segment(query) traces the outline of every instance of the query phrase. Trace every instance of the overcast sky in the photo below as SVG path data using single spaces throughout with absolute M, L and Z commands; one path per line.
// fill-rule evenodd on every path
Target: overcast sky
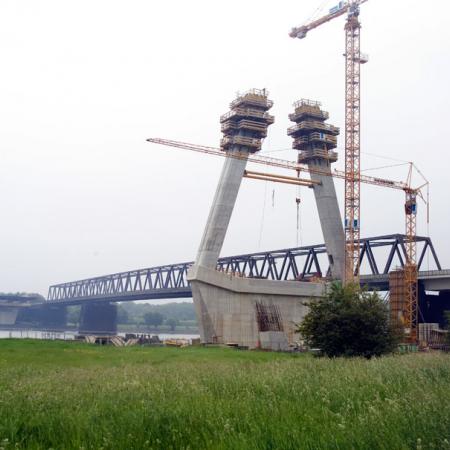
M 264 0 L 228 1 L 173 0 L 164 2 L 137 0 L 4 0 L 0 1 L 0 183 L 1 215 L 0 291 L 24 291 L 46 293 L 50 284 L 132 269 L 192 260 L 195 256 L 223 162 L 220 158 L 152 145 L 144 141 L 149 137 L 162 137 L 218 147 L 220 136 L 219 115 L 225 113 L 236 92 L 255 87 L 269 90 L 276 122 L 270 127 L 263 151 L 272 156 L 295 159 L 291 144 L 286 132 L 293 101 L 303 97 L 319 100 L 330 113 L 330 122 L 344 128 L 344 21 L 342 17 L 311 32 L 304 41 L 288 38 L 290 27 L 303 24 L 323 1 L 319 0 L 275 1 Z M 367 169 L 413 160 L 431 182 L 431 221 L 428 228 L 424 206 L 420 205 L 418 234 L 430 233 L 444 267 L 450 267 L 449 149 L 450 3 L 444 0 L 371 0 L 362 6 L 362 50 L 370 54 L 370 62 L 362 67 L 362 166 Z M 222 255 L 295 246 L 298 239 L 301 244 L 315 244 L 323 241 L 311 190 L 302 189 L 301 229 L 297 237 L 295 196 L 296 187 L 244 180 Z M 403 193 L 365 186 L 362 191 L 362 236 L 404 232 Z M 405 180 L 406 166 L 364 173 Z M 343 184 L 337 179 L 336 184 L 342 209 Z M 339 137 L 340 155 L 345 140 Z M 325 2 L 325 11 L 336 2 Z M 335 167 L 343 168 L 343 157 Z

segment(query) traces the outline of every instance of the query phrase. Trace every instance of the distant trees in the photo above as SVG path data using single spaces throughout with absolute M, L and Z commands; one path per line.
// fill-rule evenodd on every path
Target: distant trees
M 75 305 L 73 306 L 68 306 L 67 309 L 67 324 L 70 325 L 76 325 L 79 323 L 80 319 L 80 314 L 81 306 L 79 305 Z
M 177 319 L 173 318 L 168 318 L 165 323 L 169 326 L 171 331 L 175 331 L 177 324 L 178 326 L 179 321 Z
M 129 316 L 127 311 L 122 305 L 118 305 L 117 316 L 117 322 L 120 324 L 127 324 L 129 319 Z
M 39 302 L 43 302 L 45 301 L 45 297 L 40 294 L 36 293 L 18 292 L 15 293 L 9 292 L 10 293 L 0 292 L 0 298 L 4 300 L 12 299 L 13 300 L 18 299 L 25 298 L 30 301 Z
M 138 325 L 144 323 L 146 323 L 144 317 L 147 312 L 156 313 L 160 313 L 165 318 L 176 318 L 180 323 L 189 324 L 189 326 L 196 326 L 196 316 L 194 306 L 192 302 L 186 302 L 178 303 L 174 302 L 165 304 L 155 304 L 135 302 L 125 302 L 120 304 L 120 308 L 126 310 L 128 317 L 128 324 L 134 324 Z
M 156 327 L 157 329 L 164 321 L 164 317 L 161 313 L 157 312 L 146 312 L 143 317 L 144 317 L 144 321 L 147 325 Z
M 343 286 L 339 283 L 334 283 L 325 297 L 318 300 L 311 300 L 308 305 L 309 310 L 302 323 L 298 326 L 298 330 L 311 347 L 319 348 L 324 354 L 330 357 L 345 356 L 361 356 L 369 358 L 392 352 L 396 347 L 399 341 L 400 333 L 390 325 L 388 307 L 376 292 L 369 292 L 351 284 Z

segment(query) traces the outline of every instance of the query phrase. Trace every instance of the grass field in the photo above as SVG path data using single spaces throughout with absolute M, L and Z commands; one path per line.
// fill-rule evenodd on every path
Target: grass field
M 239 351 L 219 348 L 125 348 L 99 347 L 67 342 L 0 340 L 0 448 L 55 449 L 365 449 L 450 449 L 450 356 L 434 354 L 415 354 L 370 360 L 319 359 L 308 356 Z

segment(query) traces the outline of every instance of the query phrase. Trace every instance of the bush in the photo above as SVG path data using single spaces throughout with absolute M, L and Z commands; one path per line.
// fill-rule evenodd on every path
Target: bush
M 322 353 L 330 357 L 345 356 L 363 356 L 367 358 L 392 352 L 398 344 L 400 335 L 398 331 L 389 324 L 389 311 L 387 306 L 375 291 L 370 293 L 366 290 L 361 290 L 359 286 L 350 284 L 343 287 L 340 283 L 333 283 L 326 296 L 319 300 L 313 300 L 308 303 L 309 310 L 302 323 L 298 326 L 298 330 L 309 345 L 320 349 Z

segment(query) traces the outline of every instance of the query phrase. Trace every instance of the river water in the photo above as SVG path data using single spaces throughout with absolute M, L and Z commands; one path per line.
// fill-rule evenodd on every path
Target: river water
M 5 338 L 18 338 L 41 339 L 52 339 L 73 340 L 78 333 L 74 331 L 55 332 L 51 331 L 25 330 L 19 330 L 0 330 L 0 339 Z M 163 341 L 169 339 L 185 339 L 191 341 L 192 339 L 199 338 L 199 335 L 189 334 L 172 334 L 158 333 L 159 339 Z M 126 333 L 119 333 L 117 334 L 124 337 Z M 141 333 L 134 333 L 137 334 L 143 334 Z

